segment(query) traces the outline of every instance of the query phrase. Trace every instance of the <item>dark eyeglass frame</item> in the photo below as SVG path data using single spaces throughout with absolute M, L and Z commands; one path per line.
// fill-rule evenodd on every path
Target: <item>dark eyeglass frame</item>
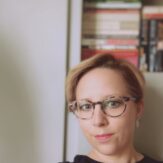
M 82 119 L 86 119 L 84 120 L 90 119 L 92 118 L 94 113 L 95 107 L 97 105 L 101 105 L 101 109 L 106 116 L 107 114 L 107 116 L 115 118 L 121 116 L 123 114 L 124 114 L 125 111 L 127 106 L 126 102 L 133 101 L 133 102 L 137 102 L 138 100 L 138 98 L 137 97 L 127 96 L 117 96 L 117 97 L 121 99 L 124 104 L 124 109 L 122 113 L 118 115 L 114 116 L 110 115 L 106 113 L 104 108 L 102 107 L 104 102 L 108 99 L 114 98 L 115 96 L 110 96 L 110 98 L 106 98 L 105 100 L 95 102 L 89 101 L 88 102 L 94 107 L 92 107 L 93 109 L 92 114 L 90 118 L 83 118 L 77 115 L 75 112 L 77 110 L 77 106 L 75 107 L 73 106 L 78 104 L 77 103 L 77 101 L 72 101 L 72 102 L 68 104 L 68 108 L 70 112 L 74 112 L 73 113 L 77 118 Z

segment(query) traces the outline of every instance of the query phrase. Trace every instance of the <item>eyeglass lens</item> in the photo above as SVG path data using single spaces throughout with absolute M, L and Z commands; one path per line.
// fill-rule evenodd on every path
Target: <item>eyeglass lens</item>
M 109 98 L 111 99 L 107 99 L 101 102 L 96 102 L 96 103 L 84 100 L 80 101 L 77 102 L 76 108 L 74 112 L 79 118 L 87 119 L 92 117 L 93 116 L 94 108 L 95 110 L 95 105 L 101 105 L 101 108 L 104 113 L 109 116 L 114 117 L 120 116 L 124 111 L 126 107 L 126 106 L 122 99 L 118 98 Z

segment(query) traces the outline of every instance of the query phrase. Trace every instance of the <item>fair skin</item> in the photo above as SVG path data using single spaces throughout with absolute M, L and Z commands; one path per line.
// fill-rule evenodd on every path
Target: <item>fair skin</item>
M 105 115 L 101 108 L 100 104 L 95 106 L 94 114 L 92 118 L 88 120 L 79 119 L 79 123 L 82 130 L 88 141 L 92 146 L 92 151 L 87 155 L 90 157 L 100 162 L 111 163 L 133 163 L 142 159 L 144 155 L 142 155 L 136 151 L 133 145 L 133 137 L 135 129 L 135 125 L 136 119 L 140 117 L 143 111 L 143 103 L 141 102 L 138 104 L 132 101 L 127 101 L 127 107 L 125 112 L 122 116 L 114 118 Z M 84 75 L 80 80 L 77 86 L 76 91 L 76 99 L 79 100 L 87 99 L 88 100 L 94 102 L 100 101 L 104 99 L 109 95 L 114 95 L 112 94 L 130 96 L 128 92 L 129 92 L 127 88 L 126 83 L 122 76 L 117 71 L 104 68 L 95 68 Z

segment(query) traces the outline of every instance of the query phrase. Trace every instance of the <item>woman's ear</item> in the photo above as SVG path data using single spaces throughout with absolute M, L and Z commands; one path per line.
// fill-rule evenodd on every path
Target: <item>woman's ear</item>
M 142 99 L 141 101 L 137 103 L 137 118 L 139 119 L 143 116 L 144 110 L 144 100 Z

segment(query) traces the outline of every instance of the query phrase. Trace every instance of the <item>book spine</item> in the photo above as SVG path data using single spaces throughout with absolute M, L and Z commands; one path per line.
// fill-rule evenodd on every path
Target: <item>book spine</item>
M 154 68 L 156 72 L 163 72 L 163 20 L 158 20 L 157 31 L 157 52 L 155 58 L 155 68 Z
M 87 30 L 104 30 L 102 29 L 107 30 L 108 28 L 108 30 L 112 29 L 113 30 L 131 30 L 129 29 L 135 30 L 139 30 L 139 25 L 140 25 L 139 21 L 129 21 L 124 20 L 120 21 L 101 21 L 93 22 L 91 21 L 87 22 L 83 22 L 82 30 L 84 31 Z
M 148 32 L 149 28 L 148 30 L 149 26 L 149 21 L 145 19 L 142 20 L 141 28 L 140 37 L 141 45 L 147 45 L 148 37 Z
M 139 63 L 139 67 L 141 71 L 147 71 L 148 69 L 148 62 L 149 62 L 147 57 L 148 53 L 148 41 L 149 37 L 148 39 L 149 35 L 149 20 L 145 19 L 143 19 L 141 24 L 140 39 L 140 48 Z
M 152 19 L 150 20 L 155 19 L 163 19 L 163 13 L 161 14 L 146 14 L 142 17 L 145 19 Z
M 125 9 L 123 8 L 135 9 L 139 9 L 143 6 L 142 5 L 140 2 L 115 2 L 111 1 L 113 2 L 85 2 L 84 5 L 85 8 L 100 8 L 104 9 L 106 8 L 110 9 L 114 8 Z
M 158 50 L 156 55 L 155 62 L 155 71 L 158 72 L 163 72 L 163 50 Z
M 138 36 L 139 35 L 139 31 L 137 30 L 84 30 L 83 33 L 85 35 L 127 35 Z
M 119 14 L 135 14 L 140 12 L 140 10 L 138 9 L 115 9 L 117 8 L 111 9 L 106 9 L 92 8 L 93 9 L 88 8 L 84 8 L 83 11 L 84 13 L 88 13 L 92 14 L 90 13 L 94 14 L 93 13 L 95 14 L 99 13 L 110 14 L 118 13 Z
M 82 37 L 82 38 L 89 39 L 138 39 L 139 37 L 138 36 L 126 35 L 94 35 L 86 34 L 88 35 L 83 34 Z
M 138 47 L 131 45 L 109 45 L 103 44 L 101 45 L 88 46 L 84 46 L 82 47 L 87 47 L 93 49 L 100 49 L 107 50 L 118 49 L 122 49 L 120 50 L 125 49 L 127 49 L 125 50 L 130 49 L 135 49 Z
M 107 39 L 103 39 L 87 38 L 82 38 L 82 45 L 85 46 L 89 46 L 104 45 L 127 45 L 138 46 L 139 44 L 139 39 L 137 38 L 132 39 L 128 39 L 124 37 L 123 39 L 118 38 L 118 39 L 111 38 Z
M 149 25 L 149 33 L 148 48 L 148 53 L 147 57 L 148 55 L 148 60 L 149 66 L 148 68 L 150 72 L 154 72 L 155 62 L 155 58 L 157 51 L 157 22 L 158 24 L 157 20 L 150 20 Z

